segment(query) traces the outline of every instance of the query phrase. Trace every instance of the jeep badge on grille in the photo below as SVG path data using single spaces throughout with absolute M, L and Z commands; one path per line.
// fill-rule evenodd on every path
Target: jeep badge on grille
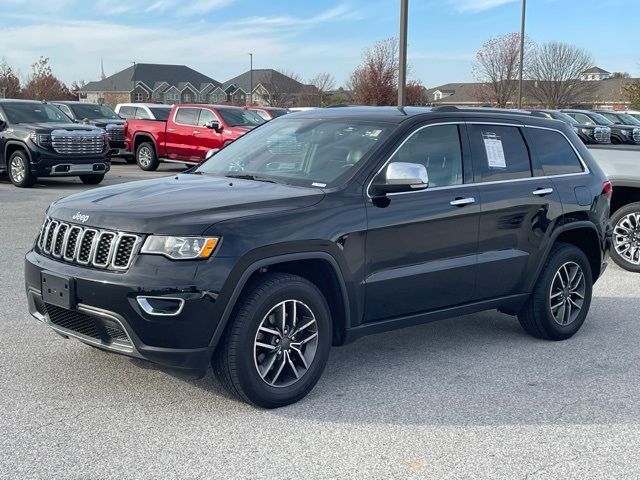
M 85 215 L 80 213 L 82 212 L 77 212 L 77 213 L 73 215 L 72 220 L 79 221 L 80 223 L 84 223 L 88 221 L 89 219 L 89 215 Z

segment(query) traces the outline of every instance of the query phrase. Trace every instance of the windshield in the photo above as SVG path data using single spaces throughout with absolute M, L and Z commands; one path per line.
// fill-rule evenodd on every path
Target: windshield
M 231 127 L 242 126 L 257 126 L 265 123 L 265 120 L 255 113 L 255 112 L 238 108 L 217 108 L 218 113 L 221 115 L 225 123 Z
M 168 120 L 171 109 L 169 108 L 152 107 L 148 107 L 151 113 L 152 113 L 156 120 L 164 121 Z
M 625 125 L 636 125 L 636 126 L 640 125 L 640 120 L 636 119 L 636 118 L 629 114 L 623 113 L 618 114 L 618 115 L 622 120 Z
M 56 107 L 43 103 L 26 103 L 4 103 L 2 106 L 9 122 L 13 124 L 28 123 L 74 123 L 71 119 Z
M 275 122 L 270 122 L 242 137 L 225 147 L 198 168 L 196 172 L 220 175 L 236 175 L 262 177 L 279 182 L 303 186 L 312 186 L 323 187 L 336 185 L 353 173 L 354 168 L 375 146 L 385 139 L 395 126 L 384 123 L 348 120 L 298 119 L 285 117 Z
M 598 113 L 593 112 L 592 111 L 590 115 L 592 119 L 593 119 L 600 125 L 611 125 L 614 123 L 604 116 Z
M 72 105 L 66 104 L 73 112 L 77 119 L 87 119 L 91 120 L 100 119 L 119 119 L 121 118 L 112 110 L 106 106 L 93 104 L 74 104 Z
M 556 119 L 572 125 L 577 125 L 580 123 L 572 117 L 562 112 L 552 112 L 552 117 Z

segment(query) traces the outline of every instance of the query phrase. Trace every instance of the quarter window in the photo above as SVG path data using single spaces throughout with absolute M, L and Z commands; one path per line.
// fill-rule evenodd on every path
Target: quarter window
M 476 174 L 481 182 L 510 180 L 514 179 L 527 178 L 532 176 L 529 153 L 519 128 L 499 125 L 470 125 L 469 132 Z
M 462 157 L 458 125 L 439 125 L 420 129 L 409 138 L 391 158 L 390 163 L 399 162 L 417 163 L 425 166 L 429 177 L 429 186 L 433 187 L 463 184 Z
M 548 130 L 533 128 L 526 128 L 526 135 L 527 139 L 532 148 L 533 152 L 542 170 L 544 175 L 559 175 L 564 174 L 579 173 L 583 171 L 582 165 L 574 150 L 565 137 L 558 132 Z
M 196 108 L 179 108 L 176 114 L 175 121 L 176 123 L 186 125 L 192 125 L 196 127 L 200 109 Z

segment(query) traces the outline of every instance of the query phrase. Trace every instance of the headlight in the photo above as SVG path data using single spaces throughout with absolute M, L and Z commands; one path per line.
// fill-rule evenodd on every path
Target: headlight
M 628 136 L 626 137 L 632 136 L 632 130 L 621 130 L 621 133 L 626 136 Z
M 30 132 L 29 137 L 30 140 L 37 145 L 43 148 L 48 148 L 51 144 L 51 136 L 48 134 L 39 134 L 35 132 Z
M 585 128 L 581 128 L 581 132 L 585 135 L 589 136 L 593 136 L 594 135 L 594 131 L 593 129 Z
M 141 253 L 163 255 L 171 259 L 179 260 L 186 259 L 208 258 L 215 249 L 219 242 L 219 237 L 201 237 L 179 236 L 156 236 L 154 235 L 147 238 L 141 250 Z

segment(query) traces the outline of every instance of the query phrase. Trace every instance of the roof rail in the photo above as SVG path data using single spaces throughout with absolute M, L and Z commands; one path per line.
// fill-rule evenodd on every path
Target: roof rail
M 531 112 L 526 110 L 516 109 L 501 108 L 488 106 L 470 107 L 461 107 L 450 105 L 445 105 L 441 106 L 433 107 L 432 111 L 437 112 L 482 112 L 486 111 L 490 112 L 499 113 L 516 114 L 531 115 Z

